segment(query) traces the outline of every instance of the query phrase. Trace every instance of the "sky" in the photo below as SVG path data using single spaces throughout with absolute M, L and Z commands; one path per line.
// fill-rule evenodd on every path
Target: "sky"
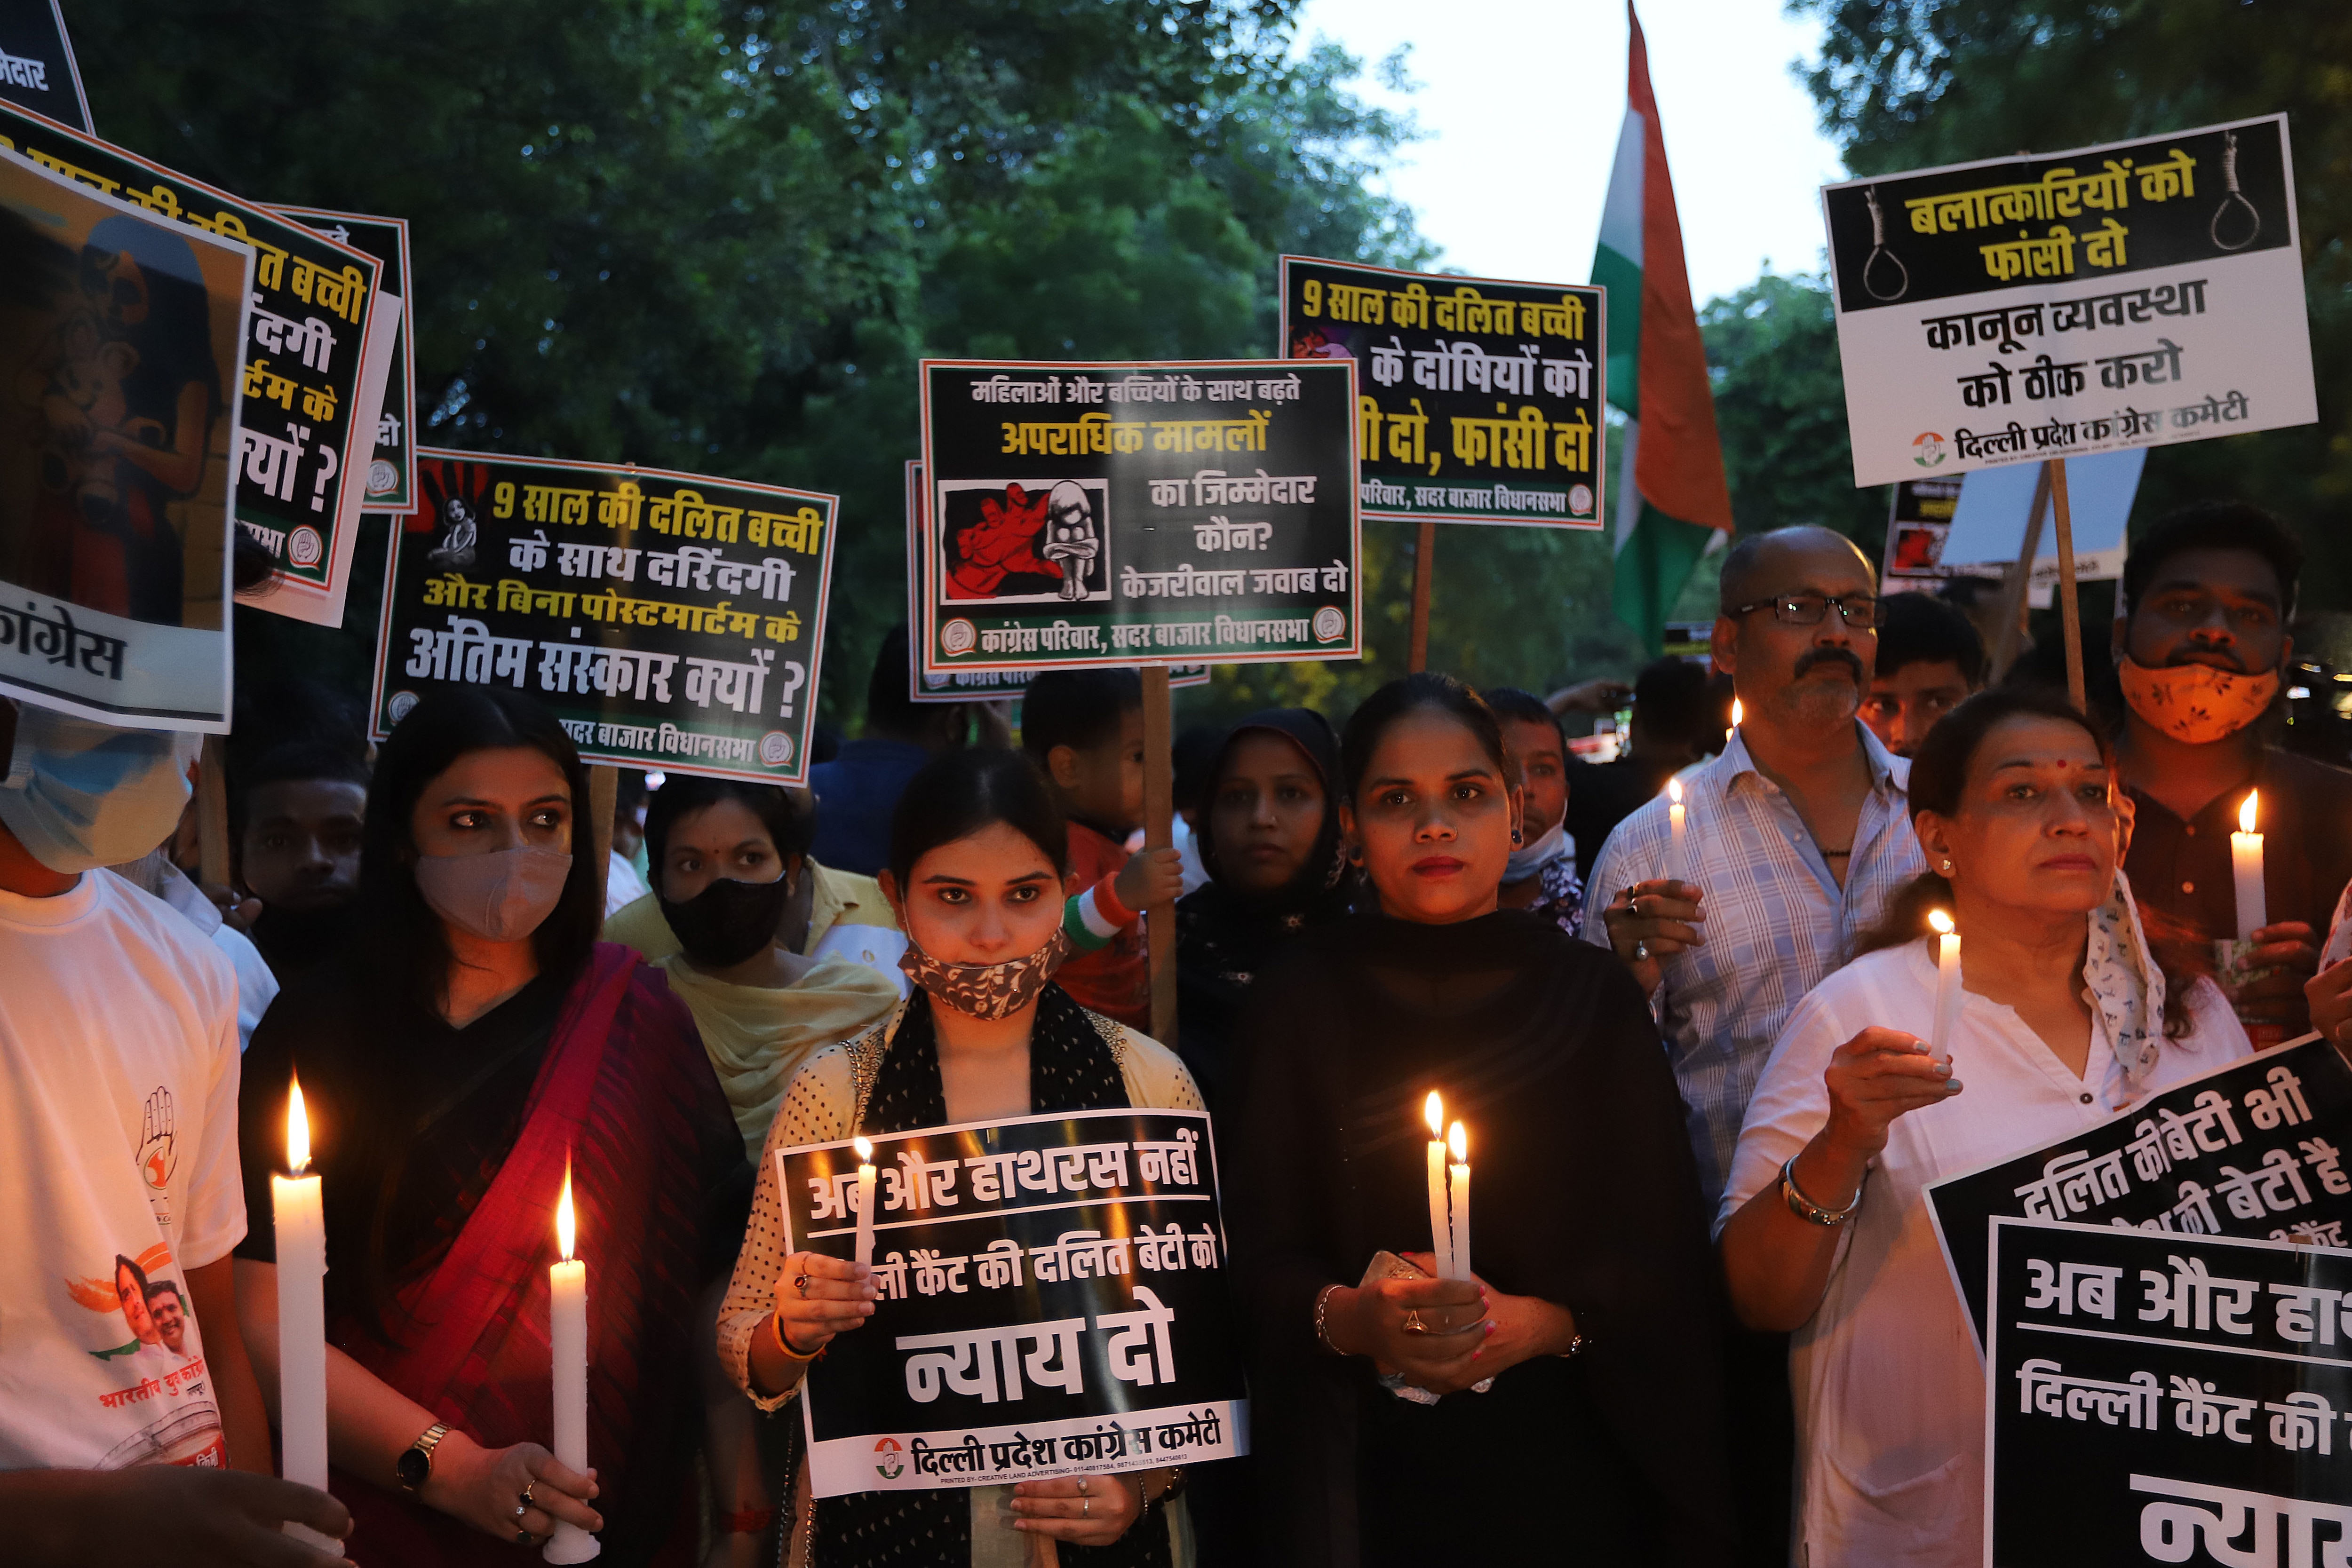
M 1626 26 L 1622 0 L 1307 0 L 1300 36 L 1327 36 L 1366 61 L 1356 89 L 1369 102 L 1414 115 L 1426 139 L 1403 149 L 1387 184 L 1416 212 L 1420 231 L 1444 248 L 1443 264 L 1476 275 L 1544 282 L 1586 281 L 1625 101 Z M 1837 151 L 1818 129 L 1813 101 L 1788 68 L 1818 50 L 1819 25 L 1785 16 L 1780 0 L 1642 0 L 1640 7 L 1696 301 L 1737 290 L 1765 270 L 1818 270 L 1823 264 L 1818 185 L 1844 177 Z M 1378 84 L 1376 64 L 1401 44 L 1412 46 L 1405 71 L 1419 89 L 1401 96 Z

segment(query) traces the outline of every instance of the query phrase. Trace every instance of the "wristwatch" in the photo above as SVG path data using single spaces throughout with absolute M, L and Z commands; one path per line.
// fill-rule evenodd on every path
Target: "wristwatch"
M 434 1451 L 449 1431 L 447 1425 L 436 1422 L 424 1432 L 395 1461 L 395 1474 L 402 1489 L 415 1494 L 429 1480 L 432 1471 Z

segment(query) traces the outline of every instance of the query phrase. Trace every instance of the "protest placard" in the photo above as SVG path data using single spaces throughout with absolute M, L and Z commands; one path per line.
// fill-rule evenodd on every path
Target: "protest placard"
M 373 257 L 276 214 L 33 113 L 0 102 L 0 145 L 24 153 L 46 169 L 110 195 L 121 195 L 159 217 L 247 245 L 256 252 L 241 393 L 234 506 L 235 520 L 271 552 L 278 570 L 268 586 L 240 601 L 306 622 L 340 626 L 362 507 L 368 455 L 396 320 L 377 304 L 382 267 Z
M 877 1205 L 870 1231 L 878 1296 L 872 1319 L 831 1342 L 824 1359 L 811 1367 L 800 1399 L 815 1494 L 970 1486 L 1187 1464 L 1247 1453 L 1246 1403 L 1231 1316 L 1210 1120 L 1204 1112 L 1115 1109 L 1041 1115 L 873 1137 Z M 855 1256 L 859 1160 L 846 1143 L 775 1152 L 788 1249 Z
M 1985 1331 L 1985 1252 L 1988 1220 L 2003 1216 L 2119 1225 L 2168 1233 L 2303 1239 L 2334 1247 L 2352 1245 L 2352 1174 L 2342 1167 L 2352 1145 L 2352 1072 L 2332 1045 L 2315 1038 L 2278 1047 L 2179 1084 L 2064 1141 L 1929 1185 L 1925 1197 L 1948 1265 L 1981 1340 Z
M 226 734 L 230 717 L 229 507 L 239 413 L 239 361 L 254 262 L 247 247 L 174 224 L 7 152 L 0 155 L 0 359 L 17 394 L 18 415 L 0 423 L 0 693 L 103 723 Z
M 415 436 L 414 303 L 411 295 L 407 219 L 281 205 L 274 210 L 377 258 L 383 267 L 379 296 L 398 322 L 379 407 L 373 458 L 366 466 L 364 502 L 366 511 L 404 516 L 417 510 Z
M 58 0 L 0 0 L 0 100 L 16 104 L 89 134 L 94 128 Z
M 1601 528 L 1603 512 L 1601 446 L 1605 368 L 1605 291 L 1599 287 L 1423 274 L 1287 255 L 1281 261 L 1281 352 L 1290 359 L 1349 358 L 1359 366 L 1360 501 L 1366 517 Z
M 1360 530 L 1356 506 L 1353 361 L 1103 362 L 1093 364 L 927 360 L 922 366 L 926 505 L 918 517 L 930 591 L 918 622 L 921 674 L 1181 663 L 1354 658 L 1360 655 Z
M 2279 115 L 2049 155 L 1983 161 L 1824 186 L 1837 325 L 1857 486 L 2121 447 L 2161 444 L 2311 423 L 2316 412 L 2285 116 Z
M 917 703 L 943 703 L 1019 699 L 1026 691 L 1031 670 L 936 671 L 925 674 L 910 647 L 908 699 Z M 928 556 L 921 547 L 922 464 L 911 459 L 905 465 L 908 552 L 908 627 L 915 628 L 921 624 L 921 606 L 930 588 L 925 581 L 924 564 Z M 1178 688 L 1209 684 L 1210 673 L 1206 664 L 1169 666 L 1170 686 Z
M 393 530 L 372 708 L 373 734 L 381 740 L 425 692 L 436 686 L 499 685 L 531 693 L 556 715 L 588 761 L 799 785 L 818 690 L 837 498 L 812 492 L 632 466 L 427 450 L 419 451 L 421 509 Z
M 2352 1546 L 2352 1432 L 2336 1428 L 2352 1416 L 2352 1255 L 2327 1248 L 2001 1218 L 1990 1222 L 1991 1318 L 1986 1355 L 1986 1563 L 2002 1568 L 2069 1568 L 2105 1563 L 2201 1563 L 2284 1567 L 2343 1562 Z

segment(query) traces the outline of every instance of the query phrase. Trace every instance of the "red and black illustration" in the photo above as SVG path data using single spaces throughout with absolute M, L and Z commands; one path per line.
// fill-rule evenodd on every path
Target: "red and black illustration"
M 1007 601 L 1097 601 L 1109 598 L 1109 566 L 1106 523 L 1107 481 L 1061 480 L 1047 486 L 1019 484 L 942 486 L 940 500 L 943 591 L 950 600 Z

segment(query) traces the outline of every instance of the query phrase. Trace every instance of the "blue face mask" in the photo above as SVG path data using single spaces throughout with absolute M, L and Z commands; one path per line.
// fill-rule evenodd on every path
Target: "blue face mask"
M 14 748 L 5 782 L 0 782 L 0 821 L 37 861 L 59 873 L 75 873 L 137 859 L 156 848 L 175 829 L 190 792 L 186 771 L 202 741 L 194 735 L 120 728 L 19 703 Z

